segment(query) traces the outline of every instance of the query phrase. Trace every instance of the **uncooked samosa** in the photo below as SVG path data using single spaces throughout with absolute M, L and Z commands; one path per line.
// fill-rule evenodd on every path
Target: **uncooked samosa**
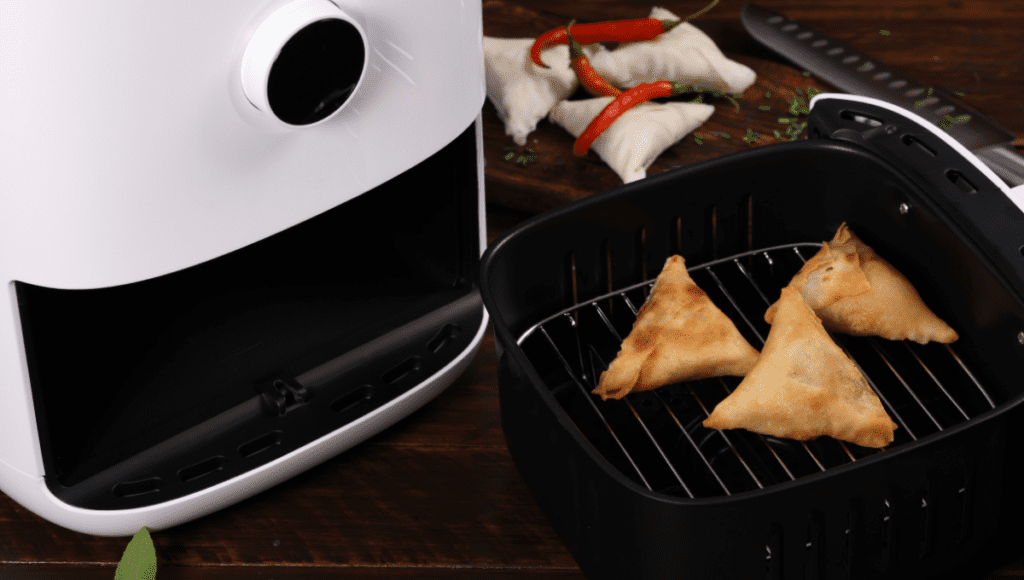
M 593 142 L 592 147 L 605 162 L 617 173 L 624 183 L 629 183 L 646 177 L 646 171 L 660 154 L 705 122 L 714 113 L 714 107 L 706 104 L 679 102 L 656 103 L 646 102 L 635 106 L 623 114 Z M 614 97 L 600 97 L 589 99 L 560 102 L 551 109 L 549 119 L 564 128 L 575 137 L 579 137 L 595 117 L 612 101 Z
M 750 68 L 726 57 L 708 35 L 689 22 L 684 22 L 651 40 L 623 43 L 611 51 L 602 51 L 588 57 L 597 73 L 619 88 L 631 88 L 639 84 L 667 80 L 726 92 L 732 94 L 740 94 L 756 82 L 756 73 Z M 671 21 L 679 20 L 678 16 L 664 8 L 654 7 L 650 13 L 650 18 Z
M 765 435 L 801 440 L 809 440 L 824 435 L 868 447 L 882 447 L 892 442 L 897 425 L 892 421 L 859 369 L 833 341 L 815 314 L 797 290 L 787 287 L 782 290 L 771 329 L 759 359 L 737 388 L 719 404 L 703 423 L 705 427 L 715 429 L 744 429 Z
M 551 68 L 540 68 L 529 59 L 529 51 L 535 39 L 529 38 L 514 39 L 489 37 L 485 36 L 483 42 L 487 96 L 495 108 L 499 117 L 505 124 L 507 135 L 512 136 L 515 143 L 521 146 L 526 144 L 527 136 L 536 129 L 538 122 L 546 116 L 554 105 L 571 95 L 579 85 L 576 74 L 570 67 L 569 49 L 565 45 L 550 47 L 542 51 L 542 58 Z M 606 49 L 599 45 L 584 46 L 584 52 L 589 58 Z
M 912 340 L 921 344 L 931 342 L 950 343 L 958 340 L 958 334 L 926 306 L 913 286 L 903 275 L 854 235 L 844 222 L 831 242 L 824 243 L 822 250 L 806 263 L 788 285 L 800 291 L 828 330 L 856 336 L 878 336 L 891 340 Z M 775 304 L 766 311 L 765 320 L 771 325 L 776 308 Z
M 758 352 L 743 337 L 732 322 L 697 285 L 687 273 L 684 259 L 677 255 L 669 258 L 656 280 L 650 296 L 638 312 L 633 327 L 610 366 L 601 376 L 597 387 L 593 392 L 604 399 L 613 398 L 618 399 L 633 391 L 644 391 L 677 382 L 725 375 L 743 376 L 753 367 L 758 358 Z

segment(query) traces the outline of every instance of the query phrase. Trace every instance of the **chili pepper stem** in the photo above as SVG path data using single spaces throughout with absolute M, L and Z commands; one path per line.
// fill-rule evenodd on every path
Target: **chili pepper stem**
M 720 0 L 713 0 L 709 5 L 697 12 L 687 17 L 685 21 L 691 20 L 705 13 L 713 8 L 718 4 Z
M 661 21 L 663 28 L 663 33 L 669 31 L 685 21 L 683 20 L 668 20 L 662 19 Z

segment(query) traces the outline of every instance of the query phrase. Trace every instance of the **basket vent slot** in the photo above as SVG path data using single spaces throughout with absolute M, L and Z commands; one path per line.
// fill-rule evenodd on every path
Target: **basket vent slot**
M 421 368 L 422 359 L 417 356 L 413 356 L 406 359 L 382 375 L 382 380 L 385 384 L 392 385 L 397 383 L 411 374 L 417 371 Z
M 861 113 L 848 110 L 845 110 L 840 113 L 840 117 L 844 119 L 873 127 L 880 127 L 883 123 L 880 119 Z
M 643 281 L 648 280 L 648 270 L 646 246 L 646 228 L 642 227 L 637 230 L 635 237 L 635 244 L 637 255 L 637 263 L 638 271 L 636 281 Z M 648 290 L 645 286 L 644 291 L 644 297 L 647 298 Z
M 279 431 L 272 431 L 248 442 L 241 445 L 238 449 L 240 455 L 244 458 L 248 458 L 267 450 L 277 445 L 281 444 L 283 437 L 283 432 Z
M 766 580 L 782 580 L 782 551 L 783 531 L 781 525 L 774 523 L 769 527 L 766 548 Z
M 919 153 L 928 157 L 934 158 L 937 154 L 936 152 L 926 145 L 919 139 L 912 135 L 905 135 L 902 140 L 903 143 Z
M 602 267 L 604 271 L 603 279 L 605 284 L 603 291 L 610 293 L 613 291 L 614 287 L 612 267 L 612 258 L 611 254 L 610 241 L 606 238 L 600 243 L 600 250 L 602 258 Z M 610 298 L 605 305 L 609 310 L 609 314 L 614 315 L 614 306 L 613 302 Z
M 825 553 L 824 546 L 824 527 L 822 523 L 822 516 L 820 512 L 814 511 L 808 519 L 807 530 L 806 552 L 804 564 L 804 576 L 805 580 L 816 580 L 821 577 L 821 573 L 824 567 L 823 558 Z
M 578 304 L 578 291 L 576 271 L 575 251 L 571 251 L 566 260 L 567 280 L 570 290 L 570 296 L 571 301 L 570 306 L 574 306 Z
M 682 217 L 675 217 L 674 229 L 676 240 L 675 249 L 676 247 L 676 253 L 681 255 L 683 251 Z
M 961 191 L 968 194 L 974 194 L 978 193 L 978 189 L 957 170 L 948 170 L 946 173 L 947 178 Z
M 226 459 L 222 456 L 216 456 L 182 469 L 178 473 L 179 478 L 184 482 L 188 482 L 222 469 Z
M 133 497 L 155 492 L 159 491 L 162 481 L 159 477 L 155 477 L 131 482 L 124 482 L 116 484 L 112 490 L 115 496 L 121 498 Z
M 890 546 L 892 535 L 892 510 L 890 501 L 887 498 L 884 502 L 884 507 L 882 525 L 882 544 L 883 548 L 887 548 Z
M 710 256 L 713 260 L 718 257 L 717 215 L 717 209 L 716 205 L 712 205 L 705 210 L 705 251 L 710 251 Z
M 962 477 L 954 505 L 954 528 L 956 535 L 956 541 L 958 545 L 964 543 L 969 539 L 971 534 L 970 525 L 972 483 L 970 477 L 970 470 L 966 465 Z
M 926 491 L 921 494 L 920 500 L 921 520 L 921 540 L 919 552 L 919 556 L 922 558 L 929 556 L 933 552 L 934 546 L 934 509 L 929 500 L 929 493 Z
M 851 578 L 851 574 L 853 559 L 853 540 L 852 536 L 854 528 L 854 514 L 852 509 L 847 512 L 847 526 L 844 533 L 844 544 L 842 565 L 845 571 L 845 576 L 847 579 Z
M 462 330 L 460 326 L 455 324 L 447 324 L 427 343 L 427 347 L 431 352 L 436 353 L 442 350 L 460 336 Z
M 370 399 L 373 390 L 371 385 L 364 385 L 334 400 L 331 405 L 331 410 L 337 413 L 342 413 L 350 410 L 356 407 Z

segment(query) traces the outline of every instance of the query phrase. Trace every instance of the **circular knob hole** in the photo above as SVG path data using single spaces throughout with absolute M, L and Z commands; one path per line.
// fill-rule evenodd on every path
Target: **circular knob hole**
M 324 119 L 339 109 L 351 95 L 362 75 L 365 52 L 363 41 L 359 31 L 349 22 L 338 19 L 324 19 L 305 26 L 286 42 L 271 68 L 267 83 L 267 98 L 273 114 L 286 123 L 293 125 L 308 125 Z

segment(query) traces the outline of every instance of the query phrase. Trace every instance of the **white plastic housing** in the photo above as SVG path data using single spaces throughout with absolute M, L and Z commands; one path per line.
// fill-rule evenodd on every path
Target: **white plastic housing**
M 242 57 L 255 32 L 286 0 L 236 0 L 160 2 L 93 1 L 81 3 L 4 0 L 0 20 L 0 128 L 0 278 L 6 289 L 6 304 L 0 312 L 0 490 L 44 518 L 74 530 L 97 535 L 132 535 L 143 525 L 159 529 L 189 520 L 243 499 L 335 454 L 421 405 L 461 373 L 482 338 L 486 316 L 469 349 L 436 376 L 371 415 L 255 471 L 190 496 L 151 507 L 118 511 L 93 511 L 72 507 L 55 498 L 46 487 L 13 281 L 61 289 L 101 288 L 141 281 L 192 266 L 256 242 L 336 206 L 404 172 L 451 142 L 476 119 L 480 146 L 479 115 L 484 99 L 481 2 L 434 0 L 337 0 L 333 3 L 364 32 L 368 51 L 362 83 L 336 115 L 318 124 L 291 128 L 273 120 L 248 101 L 242 86 Z M 482 161 L 478 170 L 481 250 L 485 245 Z M 367 216 L 368 223 L 388 216 Z

